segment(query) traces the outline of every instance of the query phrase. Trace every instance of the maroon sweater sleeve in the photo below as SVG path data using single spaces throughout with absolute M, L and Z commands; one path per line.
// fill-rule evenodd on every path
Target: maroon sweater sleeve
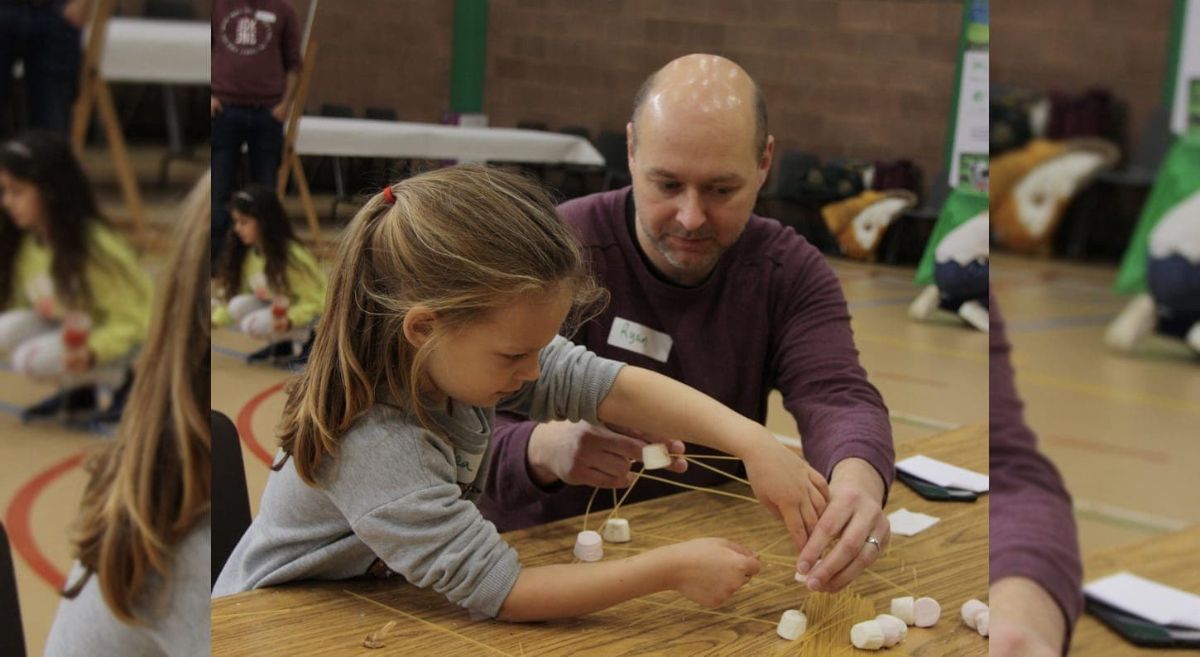
M 991 302 L 990 355 L 990 471 L 991 485 L 990 526 L 990 581 L 1017 576 L 1029 578 L 1042 586 L 1055 599 L 1062 611 L 1067 628 L 1064 652 L 1083 603 L 1081 588 L 1082 570 L 1071 500 L 1054 465 L 1037 450 L 1036 437 L 1023 418 L 1023 405 L 1017 394 L 1010 357 L 1011 347 L 1006 338 L 1003 321 L 993 298 Z
M 879 392 L 868 380 L 853 339 L 847 303 L 834 273 L 824 258 L 814 248 L 791 250 L 792 265 L 788 267 L 793 278 L 775 311 L 778 341 L 774 366 L 777 388 L 783 393 L 785 406 L 797 421 L 806 458 L 828 478 L 839 461 L 853 457 L 864 459 L 878 471 L 885 485 L 885 500 L 894 478 L 894 454 L 891 427 L 886 406 Z M 803 264 L 795 266 L 794 259 L 800 259 Z

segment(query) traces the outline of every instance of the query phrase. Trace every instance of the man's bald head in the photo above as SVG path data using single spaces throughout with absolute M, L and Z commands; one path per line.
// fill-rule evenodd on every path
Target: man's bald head
M 737 64 L 723 57 L 706 54 L 692 54 L 675 59 L 647 77 L 635 97 L 631 119 L 633 145 L 636 149 L 638 124 L 648 103 L 655 111 L 665 115 L 675 112 L 681 108 L 706 114 L 724 113 L 731 117 L 744 116 L 752 112 L 754 145 L 756 158 L 761 159 L 766 151 L 768 135 L 766 102 L 756 82 Z

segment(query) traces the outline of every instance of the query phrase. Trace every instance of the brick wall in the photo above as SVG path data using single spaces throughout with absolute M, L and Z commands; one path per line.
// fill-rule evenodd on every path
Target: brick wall
M 1130 106 L 1128 132 L 1133 149 L 1149 114 L 1161 103 L 1167 65 L 1167 47 L 1172 6 L 1171 0 L 1053 0 L 1005 0 L 991 3 L 992 37 L 991 80 L 993 84 L 1077 93 L 1092 87 L 1106 88 Z
M 736 60 L 758 81 L 767 97 L 771 128 L 781 148 L 800 148 L 827 157 L 842 156 L 870 159 L 912 158 L 922 167 L 927 181 L 941 169 L 953 83 L 961 10 L 956 0 L 581 0 L 572 3 L 544 0 L 491 0 L 485 106 L 491 125 L 515 125 L 518 120 L 544 121 L 553 129 L 565 124 L 583 125 L 596 134 L 600 129 L 623 130 L 635 91 L 649 73 L 679 55 L 706 51 Z
M 544 121 L 553 129 L 568 124 L 583 125 L 593 132 L 624 129 L 634 92 L 648 74 L 675 57 L 692 52 L 711 52 L 735 59 L 757 79 L 768 100 L 771 128 L 782 148 L 801 148 L 826 158 L 840 156 L 874 159 L 912 158 L 923 168 L 927 181 L 941 169 L 951 97 L 961 11 L 959 0 L 491 0 L 484 109 L 494 126 L 514 126 L 518 120 Z M 448 107 L 453 20 L 452 0 L 327 0 L 319 5 L 313 36 L 321 46 L 306 109 L 313 114 L 323 102 L 350 105 L 360 116 L 366 106 L 394 107 L 402 120 L 437 121 Z M 309 0 L 291 0 L 302 22 Z

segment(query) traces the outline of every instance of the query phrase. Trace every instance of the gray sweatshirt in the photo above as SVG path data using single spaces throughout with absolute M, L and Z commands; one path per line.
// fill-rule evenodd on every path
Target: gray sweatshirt
M 492 523 L 484 519 L 469 497 L 484 485 L 475 475 L 487 472 L 486 461 L 495 410 L 452 403 L 451 413 L 434 412 L 433 420 L 445 428 L 450 444 L 420 426 L 412 415 L 389 403 L 377 403 L 339 440 L 337 456 L 323 461 L 316 471 L 317 487 L 308 486 L 299 476 L 291 459 L 269 477 L 257 516 L 229 558 L 211 594 L 217 597 L 302 579 L 338 580 L 363 576 L 377 559 L 416 586 L 432 588 L 466 609 L 494 618 L 521 572 L 516 551 L 503 541 Z M 541 376 L 498 405 L 541 421 L 562 420 L 598 422 L 597 411 L 623 364 L 602 358 L 558 336 L 539 354 Z
M 208 593 L 211 580 L 210 569 L 211 518 L 207 516 L 193 527 L 177 547 L 165 592 L 160 579 L 154 578 L 143 601 L 136 606 L 135 616 L 141 621 L 131 626 L 117 619 L 104 601 L 97 576 L 93 575 L 76 598 L 61 601 L 47 640 L 44 656 L 49 657 L 91 657 L 101 655 L 119 655 L 127 657 L 207 657 L 210 653 L 210 609 Z M 83 567 L 76 561 L 66 581 L 74 584 L 83 574 Z

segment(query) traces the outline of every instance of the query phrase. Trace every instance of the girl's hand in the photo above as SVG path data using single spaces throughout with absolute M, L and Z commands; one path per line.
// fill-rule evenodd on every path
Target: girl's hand
M 671 568 L 672 588 L 692 601 L 709 608 L 717 608 L 760 571 L 761 565 L 756 555 L 747 548 L 731 541 L 720 538 L 700 538 L 662 548 L 664 556 L 664 568 Z
M 829 499 L 829 487 L 823 476 L 815 470 L 795 452 L 780 443 L 767 432 L 766 439 L 750 453 L 740 455 L 745 463 L 748 477 L 757 499 L 777 517 L 783 521 L 797 549 L 803 549 Z
M 66 351 L 64 355 L 64 365 L 67 371 L 76 374 L 82 374 L 93 368 L 95 364 L 95 355 L 93 351 L 89 349 L 72 349 Z
M 285 316 L 274 318 L 273 325 L 273 330 L 277 333 L 283 333 L 289 331 L 292 327 L 291 321 Z

